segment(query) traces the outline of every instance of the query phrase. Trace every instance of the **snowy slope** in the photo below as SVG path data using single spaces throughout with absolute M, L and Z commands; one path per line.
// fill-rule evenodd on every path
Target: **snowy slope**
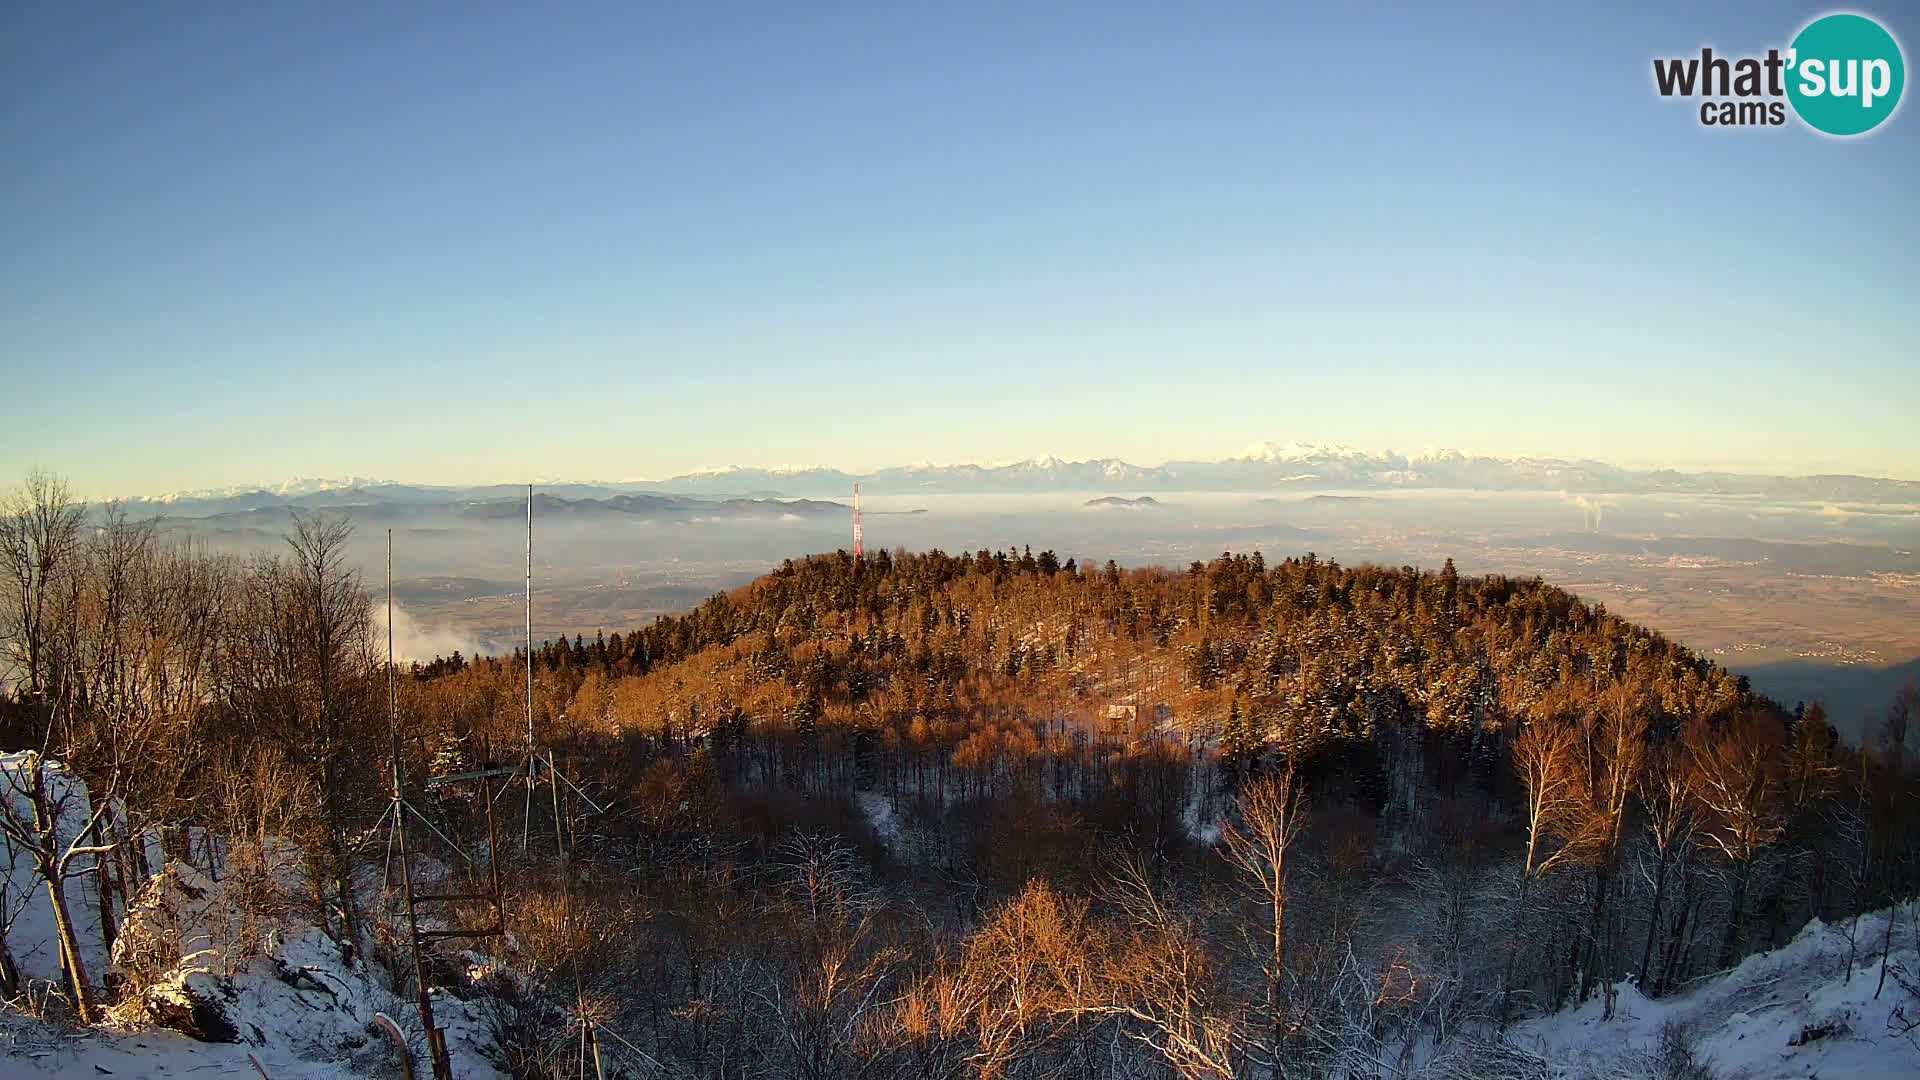
M 147 883 L 123 924 L 116 948 L 116 967 L 129 976 L 156 959 L 162 970 L 138 999 L 117 1006 L 106 1026 L 69 1034 L 21 1016 L 0 1014 L 0 1078 L 93 1078 L 105 1075 L 153 1077 L 259 1076 L 254 1059 L 272 1080 L 341 1080 L 399 1075 L 396 1053 L 375 1027 L 376 1013 L 389 1015 L 411 1042 L 416 1063 L 426 1064 L 414 1002 L 393 992 L 397 980 L 376 962 L 346 960 L 339 944 L 292 912 L 257 923 L 243 923 L 225 892 L 232 879 L 216 880 L 175 861 Z M 459 994 L 435 991 L 436 1022 L 444 1029 L 456 1074 L 466 1080 L 498 1080 L 484 988 L 471 982 Z M 194 1024 L 214 1041 L 198 1041 L 156 1022 L 158 1005 L 177 1015 L 194 1014 Z M 469 970 L 470 980 L 486 974 Z
M 1603 1021 L 1600 1000 L 1516 1027 L 1512 1042 L 1543 1054 L 1567 1080 L 1650 1075 L 1664 1025 L 1682 1024 L 1692 1036 L 1695 1056 L 1720 1080 L 1797 1077 L 1844 1078 L 1920 1078 L 1920 1027 L 1903 1033 L 1906 1022 L 1920 1018 L 1920 952 L 1915 951 L 1916 909 L 1912 903 L 1893 909 L 1893 947 L 1884 988 L 1880 988 L 1879 947 L 1891 913 L 1862 915 L 1855 930 L 1860 953 L 1848 978 L 1847 926 L 1812 921 L 1790 944 L 1772 952 L 1751 956 L 1731 971 L 1710 977 L 1662 1000 L 1649 1000 L 1627 982 L 1620 985 L 1615 1018 Z
M 0 835 L 0 927 L 6 927 L 6 941 L 24 978 L 57 983 L 63 977 L 52 903 L 31 856 Z M 67 904 L 82 958 L 91 980 L 97 983 L 104 972 L 107 959 L 100 923 L 100 909 L 95 876 L 90 873 L 67 879 Z M 87 826 L 93 812 L 85 783 L 55 762 L 47 761 L 43 773 L 49 801 L 58 809 L 57 839 L 62 845 L 71 844 Z M 31 787 L 28 770 L 31 751 L 0 754 L 0 797 L 9 800 L 12 817 L 29 828 L 36 822 L 31 801 L 26 794 Z M 94 865 L 92 855 L 79 855 L 72 869 L 81 871 Z

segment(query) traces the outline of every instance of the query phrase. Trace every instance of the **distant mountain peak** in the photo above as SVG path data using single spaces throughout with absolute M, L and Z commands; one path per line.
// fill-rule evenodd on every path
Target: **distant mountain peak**
M 367 477 L 350 476 L 339 478 L 323 478 L 303 477 L 287 480 L 275 485 L 249 484 L 170 492 L 144 501 L 160 503 L 174 503 L 196 500 L 222 499 L 248 495 L 266 494 L 287 497 L 294 497 L 331 492 L 394 486 L 396 482 Z
M 858 482 L 868 495 L 1080 492 L 1130 494 L 1179 491 L 1253 492 L 1427 488 L 1464 490 L 1611 493 L 1705 493 L 1763 495 L 1802 500 L 1920 502 L 1920 482 L 1848 475 L 1794 476 L 1624 468 L 1586 458 L 1500 457 L 1435 446 L 1404 456 L 1391 450 L 1373 452 L 1342 444 L 1288 441 L 1254 443 L 1235 456 L 1217 460 L 1173 460 L 1154 466 L 1135 465 L 1111 456 L 1074 461 L 1052 453 L 990 465 L 919 462 L 858 473 L 822 465 L 714 466 L 652 481 L 593 484 L 556 480 L 540 484 L 575 497 L 643 492 L 674 493 L 696 497 L 763 496 L 838 498 Z M 422 487 L 352 476 L 332 479 L 302 478 L 275 485 L 177 493 L 136 502 L 182 507 L 196 503 L 335 506 L 367 500 L 441 500 L 472 490 L 495 498 L 497 485 Z
M 353 490 L 390 485 L 394 482 L 368 477 L 349 476 L 342 478 L 295 478 L 269 490 L 281 495 L 302 495 L 328 491 Z
M 1281 443 L 1267 441 L 1249 444 L 1236 460 L 1260 462 L 1294 462 L 1318 460 L 1362 460 L 1381 459 L 1385 455 L 1375 455 L 1343 444 L 1303 443 L 1296 441 Z
M 1053 470 L 1072 464 L 1049 453 L 1027 458 L 999 461 L 988 467 L 996 469 Z

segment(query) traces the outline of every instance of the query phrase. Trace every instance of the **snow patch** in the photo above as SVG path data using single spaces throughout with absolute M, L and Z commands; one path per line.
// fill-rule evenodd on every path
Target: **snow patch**
M 890 853 L 898 852 L 904 835 L 903 824 L 894 809 L 892 799 L 883 792 L 871 791 L 860 791 L 856 793 L 856 802 L 877 838 L 885 845 Z
M 4 877 L 0 877 L 0 930 L 23 978 L 59 984 L 63 977 L 52 902 L 31 854 L 0 835 L 0 867 L 4 867 Z M 95 874 L 87 872 L 95 862 L 91 855 L 76 856 L 66 883 L 66 903 L 89 981 L 97 984 L 107 963 Z M 86 784 L 58 762 L 43 759 L 42 774 L 48 805 L 57 808 L 56 843 L 64 848 L 76 841 L 91 819 L 92 808 Z M 37 755 L 31 751 L 0 754 L 0 798 L 8 801 L 1 811 L 31 831 L 35 818 L 31 797 L 31 762 Z
M 1648 999 L 1630 982 L 1619 983 L 1613 1018 L 1604 1018 L 1604 1002 L 1598 999 L 1515 1027 L 1514 1043 L 1541 1052 L 1568 1080 L 1634 1075 L 1657 1053 L 1663 1027 L 1677 1024 L 1692 1036 L 1695 1056 L 1720 1080 L 1757 1080 L 1776 1077 L 1897 1078 L 1920 1076 L 1920 1029 L 1901 1030 L 1920 1014 L 1920 951 L 1916 951 L 1914 904 L 1860 916 L 1852 930 L 1859 954 L 1848 972 L 1847 924 L 1829 926 L 1816 918 L 1784 948 L 1747 957 L 1740 965 L 1663 999 Z M 1893 946 L 1887 960 L 1889 972 L 1882 989 L 1878 946 L 1891 928 Z

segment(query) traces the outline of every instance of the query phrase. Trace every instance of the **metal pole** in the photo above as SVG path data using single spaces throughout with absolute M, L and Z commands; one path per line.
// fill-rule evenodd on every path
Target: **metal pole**
M 561 797 L 557 766 L 550 750 L 546 764 L 552 795 L 554 818 L 554 829 L 556 840 L 556 850 L 560 858 L 561 872 L 564 878 L 569 872 L 567 856 L 567 846 L 563 832 Z
M 427 971 L 422 954 L 407 845 L 400 738 L 397 723 L 397 697 L 393 633 L 392 538 L 390 528 L 387 533 L 387 567 L 388 679 L 390 714 L 391 770 L 391 794 L 396 844 L 411 955 L 414 964 L 418 1008 L 423 1034 L 436 1080 L 451 1080 L 450 1068 L 444 1053 L 440 1052 Z
M 853 557 L 857 570 L 864 557 L 864 545 L 860 498 L 860 487 L 858 481 L 854 485 L 853 512 Z
M 484 734 L 481 739 L 481 777 L 483 800 L 485 805 L 488 846 L 490 887 L 494 912 L 494 927 L 504 931 L 504 908 L 498 866 L 496 819 L 491 779 L 494 762 L 490 749 L 490 741 Z
M 531 829 L 531 817 L 536 770 L 533 693 L 533 487 L 529 483 L 527 498 L 526 584 L 525 589 L 526 643 L 525 699 L 527 727 L 526 744 L 527 766 L 527 786 L 522 851 L 526 855 Z
M 564 919 L 571 925 L 571 880 L 570 857 L 562 830 L 562 811 L 559 770 L 550 750 L 546 765 L 551 786 L 555 819 L 555 832 Z M 591 1045 L 595 1063 L 596 1076 L 601 1076 L 597 1038 L 593 1033 L 594 1024 L 586 1009 L 580 959 L 576 959 L 573 965 L 573 978 L 575 983 L 577 1019 L 580 1025 L 580 1035 L 578 1063 L 579 1074 L 584 1080 L 589 1046 Z
M 400 789 L 400 742 L 397 725 L 397 695 L 395 679 L 395 660 L 393 622 L 392 548 L 392 531 L 390 527 L 386 532 L 386 568 L 388 661 L 387 670 L 387 680 L 389 692 L 390 726 L 393 753 L 392 758 L 394 796 L 398 800 Z

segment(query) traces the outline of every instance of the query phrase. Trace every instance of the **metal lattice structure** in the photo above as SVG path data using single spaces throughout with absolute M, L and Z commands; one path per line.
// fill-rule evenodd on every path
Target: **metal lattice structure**
M 397 708 L 397 670 L 393 634 L 392 531 L 387 532 L 387 566 L 388 678 L 391 760 L 390 853 L 398 859 L 399 890 L 413 968 L 421 1031 L 435 1080 L 454 1080 L 444 1033 L 435 1022 L 430 971 L 425 962 L 427 948 L 437 940 L 494 938 L 504 935 L 504 906 L 497 859 L 497 827 L 494 809 L 494 777 L 515 775 L 518 771 L 499 768 L 492 760 L 490 743 L 482 737 L 478 770 L 427 779 L 426 788 L 478 782 L 487 831 L 486 864 L 483 878 L 464 851 L 447 841 L 469 863 L 469 887 L 456 892 L 449 882 L 437 893 L 416 893 L 408 834 L 409 814 L 438 835 L 440 830 L 407 799 Z M 462 924 L 449 918 L 436 918 L 434 927 L 422 929 L 423 907 L 484 903 L 490 917 L 478 924 Z
M 853 502 L 852 553 L 856 563 L 862 561 L 864 556 L 863 529 L 860 501 L 860 491 L 858 482 L 854 483 Z

